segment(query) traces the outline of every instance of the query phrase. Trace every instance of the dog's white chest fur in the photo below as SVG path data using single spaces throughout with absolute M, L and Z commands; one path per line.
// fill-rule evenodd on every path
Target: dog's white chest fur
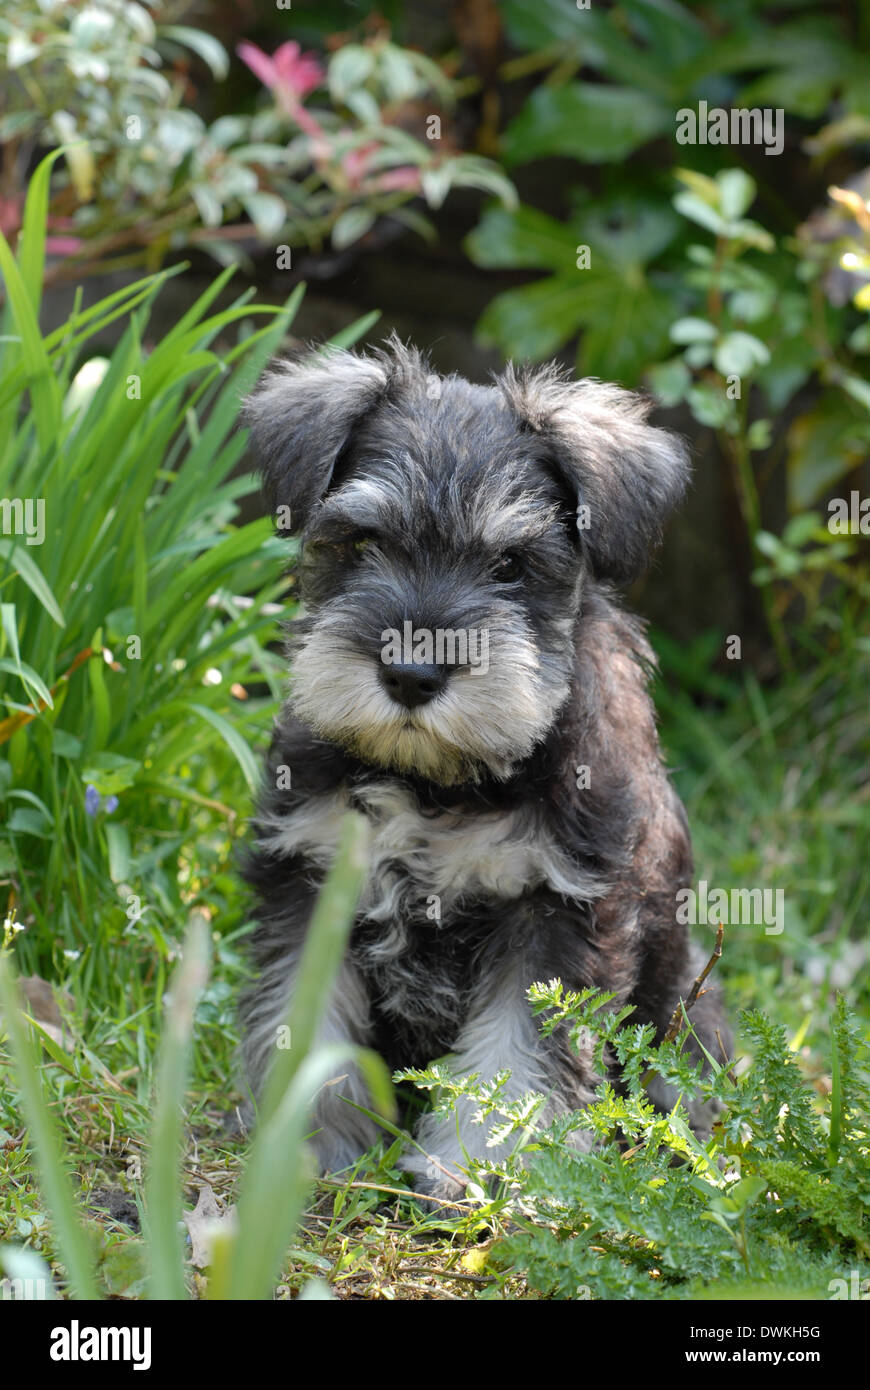
M 272 817 L 271 832 L 259 843 L 274 853 L 303 854 L 320 868 L 328 868 L 337 849 L 342 815 L 350 805 L 364 813 L 372 826 L 371 861 L 360 905 L 369 919 L 386 923 L 405 914 L 412 903 L 435 923 L 457 906 L 478 899 L 514 900 L 530 889 L 545 885 L 568 900 L 588 902 L 600 896 L 607 886 L 563 852 L 545 825 L 513 812 L 465 813 L 459 809 L 424 815 L 407 789 L 400 782 L 389 779 L 354 789 L 350 796 L 347 789 L 314 799 L 282 818 Z

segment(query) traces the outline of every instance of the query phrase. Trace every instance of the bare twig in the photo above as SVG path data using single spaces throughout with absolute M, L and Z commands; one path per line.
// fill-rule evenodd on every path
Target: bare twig
M 721 921 L 718 925 L 715 947 L 708 961 L 694 982 L 685 1001 L 679 1001 L 673 1012 L 663 1039 L 663 1043 L 675 1041 L 683 1027 L 686 1015 L 696 1002 L 703 992 L 704 983 L 722 954 L 722 947 L 724 936 L 724 928 Z M 640 1083 L 645 1089 L 657 1074 L 655 1067 L 649 1067 L 640 1078 Z
M 687 1013 L 697 1000 L 702 992 L 702 986 L 722 954 L 722 947 L 724 936 L 724 928 L 721 921 L 718 925 L 715 947 L 704 968 L 696 979 L 685 1001 L 679 1001 L 673 1013 L 663 1041 L 670 1042 L 675 1040 L 682 1028 L 684 1021 L 683 1008 Z
M 476 1203 L 470 1199 L 457 1197 L 446 1198 L 433 1196 L 426 1194 L 387 1186 L 380 1184 L 358 1181 L 348 1183 L 321 1177 L 318 1181 L 318 1185 L 353 1190 L 378 1191 L 403 1197 L 436 1203 L 440 1206 L 448 1205 L 454 1207 L 467 1207 L 472 1210 Z M 448 1169 L 442 1169 L 446 1174 Z

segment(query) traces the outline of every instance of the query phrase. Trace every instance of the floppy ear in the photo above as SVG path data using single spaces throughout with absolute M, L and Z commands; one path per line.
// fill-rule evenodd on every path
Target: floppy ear
M 646 424 L 650 405 L 643 398 L 616 386 L 589 379 L 577 382 L 559 368 L 552 366 L 519 374 L 509 367 L 499 383 L 510 405 L 524 425 L 548 443 L 550 458 L 577 500 L 579 537 L 597 576 L 627 583 L 642 573 L 659 538 L 666 517 L 683 496 L 690 474 L 688 447 L 676 434 Z
M 337 461 L 359 421 L 383 398 L 390 378 L 385 359 L 361 357 L 345 350 L 333 350 L 300 360 L 277 363 L 268 370 L 243 406 L 243 421 L 250 426 L 252 446 L 260 464 L 264 491 L 271 511 L 289 507 L 289 516 L 283 516 L 281 530 L 293 534 L 303 528 L 315 504 L 327 493 Z

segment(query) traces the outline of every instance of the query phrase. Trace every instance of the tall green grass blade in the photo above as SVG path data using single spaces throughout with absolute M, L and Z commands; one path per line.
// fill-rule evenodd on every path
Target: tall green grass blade
M 72 1295 L 80 1299 L 93 1299 L 98 1297 L 87 1238 L 78 1217 L 71 1183 L 62 1159 L 62 1146 L 43 1094 L 38 1065 L 8 959 L 0 956 L 0 1007 L 3 1025 L 8 1035 L 23 1100 L 24 1110 L 35 1152 L 41 1187 L 47 1208 L 51 1213 L 59 1254 L 66 1268 Z
M 245 1169 L 236 1216 L 238 1230 L 231 1253 L 229 1278 L 225 1296 L 228 1300 L 268 1299 L 279 1272 L 283 1254 L 291 1240 L 314 1176 L 310 1159 L 302 1144 L 310 1125 L 310 1108 L 316 1092 L 348 1064 L 358 1066 L 372 1093 L 382 1098 L 389 1090 L 389 1077 L 383 1062 L 371 1051 L 347 1045 L 330 1045 L 318 1049 L 300 1062 L 290 1085 L 270 1119 L 257 1133 Z
M 180 1174 L 184 1109 L 195 1008 L 207 980 L 209 957 L 209 935 L 205 919 L 196 914 L 191 923 L 184 940 L 182 960 L 173 978 L 170 1002 L 166 1013 L 157 1071 L 155 1108 L 145 1189 L 150 1276 L 147 1294 L 154 1299 L 179 1300 L 187 1297 L 179 1226 L 183 1215 Z
M 311 1050 L 339 970 L 367 866 L 369 831 L 366 822 L 354 812 L 345 818 L 336 858 L 318 897 L 287 1019 L 292 1047 L 276 1050 L 242 1184 L 237 1211 L 238 1232 L 230 1255 L 225 1297 L 233 1300 L 268 1297 L 313 1176 L 302 1143 L 310 1124 L 310 1108 L 315 1092 L 347 1062 L 360 1068 L 378 1104 L 391 1107 L 390 1081 L 382 1062 L 371 1052 L 344 1044 Z
M 365 336 L 381 317 L 380 311 L 372 311 L 362 316 L 353 322 L 344 329 L 333 335 L 329 342 L 328 347 L 348 348 L 352 346 L 361 338 Z
M 365 876 L 369 840 L 367 822 L 356 814 L 347 816 L 335 862 L 318 895 L 300 964 L 296 987 L 288 1018 L 292 1048 L 277 1050 L 259 1108 L 260 1123 L 268 1121 L 276 1111 L 298 1068 L 313 1046 L 318 1026 L 343 957 L 352 921 Z
M 60 391 L 52 370 L 40 331 L 37 316 L 28 291 L 5 237 L 0 232 L 0 265 L 15 326 L 20 337 L 22 358 L 34 407 L 37 436 L 43 451 L 48 451 L 57 433 L 60 420 Z
M 45 579 L 42 572 L 24 549 L 8 540 L 0 540 L 0 556 L 5 557 L 15 571 L 35 596 L 42 607 L 50 616 L 55 623 L 62 627 L 65 625 L 65 619 L 55 597 Z
M 235 757 L 240 767 L 251 792 L 255 792 L 259 781 L 259 766 L 248 744 L 241 736 L 236 728 L 225 718 L 214 710 L 198 703 L 190 703 L 187 708 L 209 723 L 219 734 Z
M 45 254 L 46 228 L 49 198 L 49 185 L 54 162 L 65 153 L 64 147 L 58 147 L 41 160 L 30 181 L 25 202 L 18 252 L 22 280 L 30 297 L 34 312 L 38 315 L 41 302 Z

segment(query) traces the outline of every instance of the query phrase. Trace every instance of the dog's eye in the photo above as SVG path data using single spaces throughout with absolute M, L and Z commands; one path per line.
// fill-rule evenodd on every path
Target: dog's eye
M 508 583 L 513 582 L 520 578 L 524 571 L 524 564 L 521 556 L 513 552 L 507 552 L 499 558 L 494 567 L 493 576 L 499 582 Z

